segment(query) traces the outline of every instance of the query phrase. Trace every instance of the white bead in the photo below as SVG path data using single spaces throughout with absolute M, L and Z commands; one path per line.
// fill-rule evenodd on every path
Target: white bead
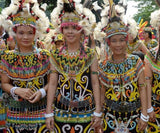
M 46 96 L 46 92 L 44 88 L 42 88 L 38 90 L 40 91 L 42 96 L 40 97 L 43 98 Z
M 150 113 L 154 111 L 153 107 L 151 105 L 151 108 L 147 109 L 147 113 Z
M 45 118 L 53 117 L 55 115 L 52 113 L 48 114 L 44 114 L 45 116 Z
M 144 116 L 141 112 L 141 116 L 140 117 L 143 121 L 148 122 L 149 118 L 148 114 L 147 116 Z
M 95 112 L 92 114 L 97 117 L 101 117 L 102 116 L 102 112 L 99 113 Z

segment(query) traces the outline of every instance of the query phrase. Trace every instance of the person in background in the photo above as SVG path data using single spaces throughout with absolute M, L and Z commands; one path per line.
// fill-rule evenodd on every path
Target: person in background
M 128 18 L 127 24 L 128 30 L 128 38 L 129 44 L 128 42 L 127 52 L 128 54 L 132 54 L 132 52 L 136 51 L 140 51 L 144 53 L 145 54 L 146 54 L 148 50 L 146 46 L 145 46 L 141 40 L 139 40 L 138 35 L 138 27 L 136 21 L 132 18 Z
M 149 50 L 150 50 L 158 45 L 158 44 L 157 40 L 153 39 L 152 38 L 152 28 L 150 27 L 145 27 L 143 30 L 143 35 L 144 41 L 143 42 L 148 49 Z
M 57 20 L 61 15 L 60 22 L 60 29 L 64 36 L 65 43 L 60 49 L 56 49 L 51 51 L 51 70 L 49 86 L 47 94 L 46 122 L 47 128 L 54 131 L 58 133 L 67 132 L 67 133 L 82 132 L 90 133 L 94 132 L 94 128 L 100 126 L 102 114 L 101 110 L 100 101 L 100 92 L 99 85 L 97 68 L 98 64 L 95 51 L 86 46 L 85 41 L 85 36 L 91 34 L 92 26 L 96 23 L 95 17 L 89 9 L 85 8 L 80 9 L 75 7 L 83 7 L 80 3 L 72 2 L 64 3 L 59 0 L 57 2 L 57 6 L 51 14 L 53 24 L 60 21 Z M 52 107 L 53 102 L 55 106 L 53 111 Z M 57 15 L 57 10 L 61 11 Z M 63 9 L 60 5 L 64 5 Z M 65 14 L 61 14 L 62 11 Z M 86 16 L 85 18 L 81 16 Z
M 150 133 L 156 133 L 160 132 L 160 113 L 159 109 L 160 105 L 160 69 L 160 52 L 159 43 L 158 45 L 150 50 L 151 51 L 147 53 L 145 57 L 145 75 L 147 87 L 148 99 L 148 107 L 147 112 L 150 117 L 148 124 L 147 132 Z M 158 10 L 157 10 L 151 13 L 151 20 L 150 22 L 153 27 L 157 30 L 158 36 L 158 41 L 159 39 L 160 23 L 159 19 L 160 11 Z
M 47 87 L 50 65 L 49 59 L 50 55 L 49 51 L 43 49 L 39 49 L 35 46 L 36 38 L 41 36 L 45 32 L 49 25 L 49 20 L 46 16 L 44 12 L 39 9 L 39 4 L 35 1 L 30 0 L 29 2 L 24 0 L 19 2 L 13 0 L 10 5 L 2 10 L 2 15 L 5 18 L 4 23 L 5 23 L 4 27 L 8 31 L 9 35 L 11 35 L 15 38 L 16 46 L 15 50 L 5 50 L 1 60 L 1 64 L 0 68 L 2 72 L 2 89 L 9 94 L 8 102 L 7 117 L 7 132 L 12 133 L 19 133 L 17 132 L 26 133 L 30 133 L 37 132 L 46 133 L 47 131 L 45 124 L 45 117 L 44 117 L 46 106 L 46 94 L 48 87 Z
M 2 89 L 1 82 L 1 70 L 0 72 L 0 132 L 1 132 L 5 133 L 6 131 L 6 117 L 7 113 L 6 115 L 7 105 L 7 100 L 6 102 L 7 98 L 6 100 L 7 97 L 5 93 Z M 0 65 L 1 63 L 1 55 L 3 55 L 4 51 L 5 49 L 6 51 L 6 43 L 7 35 L 3 27 L 4 19 L 4 17 L 0 15 Z
M 64 38 L 62 33 L 61 33 L 57 35 L 54 40 L 55 48 L 57 49 L 58 47 L 58 49 L 62 47 L 64 44 Z
M 11 36 L 10 35 L 8 39 L 7 37 L 7 49 L 10 50 L 14 50 L 16 47 L 15 39 Z

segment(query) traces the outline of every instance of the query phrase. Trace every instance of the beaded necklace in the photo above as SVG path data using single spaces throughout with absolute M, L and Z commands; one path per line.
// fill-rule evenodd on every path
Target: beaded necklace
M 124 85 L 124 81 L 123 81 L 125 73 L 126 61 L 125 61 L 127 57 L 126 53 L 125 56 L 125 58 L 121 59 L 122 60 L 116 61 L 114 59 L 112 54 L 111 61 L 112 61 L 114 70 L 117 77 L 120 81 L 119 82 L 119 90 L 118 90 L 120 93 L 121 97 L 121 101 L 123 101 L 123 95 L 126 99 Z M 123 64 L 123 69 L 121 69 L 117 66 L 121 64 L 122 64 Z M 122 96 L 121 94 L 122 92 Z M 120 71 L 121 70 L 123 71 Z

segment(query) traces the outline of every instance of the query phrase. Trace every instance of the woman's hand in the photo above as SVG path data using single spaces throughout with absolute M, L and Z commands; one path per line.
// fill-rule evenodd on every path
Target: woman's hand
M 28 100 L 30 103 L 34 103 L 39 101 L 41 99 L 42 95 L 40 91 L 36 91 Z
M 155 113 L 153 110 L 151 113 L 148 113 L 149 117 L 149 121 L 151 122 L 155 121 L 156 118 Z
M 102 118 L 101 117 L 93 116 L 93 117 L 91 121 L 91 128 L 96 128 L 101 127 L 101 122 Z
M 26 100 L 29 100 L 30 98 L 34 93 L 31 89 L 27 88 L 18 88 L 15 90 L 15 94 Z
M 47 129 L 49 129 L 51 131 L 55 130 L 54 129 L 54 118 L 52 117 L 48 117 L 50 118 L 46 118 L 46 125 Z
M 146 122 L 141 119 L 140 119 L 138 123 L 138 130 L 141 131 L 145 130 L 145 129 L 147 126 L 147 122 Z

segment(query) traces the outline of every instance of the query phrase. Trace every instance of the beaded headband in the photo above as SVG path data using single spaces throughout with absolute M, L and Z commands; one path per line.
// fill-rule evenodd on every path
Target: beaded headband
M 152 28 L 150 27 L 144 27 L 143 31 L 148 32 L 152 32 Z

